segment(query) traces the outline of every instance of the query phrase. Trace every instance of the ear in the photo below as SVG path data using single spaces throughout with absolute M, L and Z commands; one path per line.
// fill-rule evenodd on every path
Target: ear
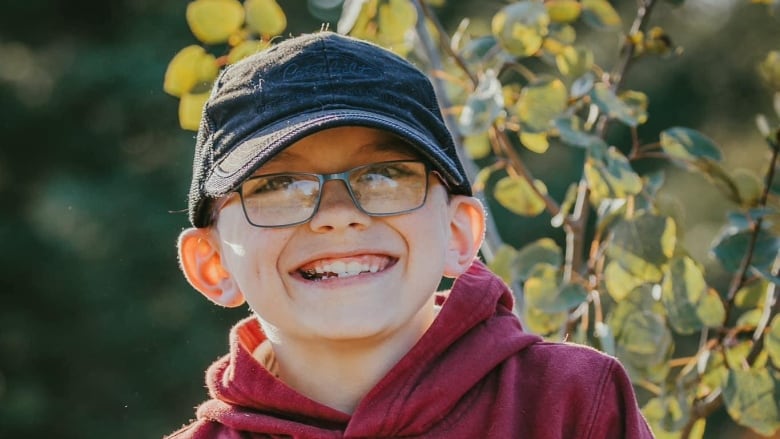
M 480 201 L 474 197 L 459 195 L 451 197 L 449 206 L 450 210 L 450 240 L 445 261 L 444 276 L 449 277 L 456 277 L 465 272 L 471 265 L 479 250 L 484 238 L 485 228 L 485 211 Z
M 180 265 L 185 277 L 190 284 L 194 288 L 216 304 L 227 307 L 236 307 L 244 304 L 245 298 L 230 274 L 222 264 L 219 242 L 216 232 L 208 228 L 188 228 L 180 234 L 177 245 L 178 249 Z

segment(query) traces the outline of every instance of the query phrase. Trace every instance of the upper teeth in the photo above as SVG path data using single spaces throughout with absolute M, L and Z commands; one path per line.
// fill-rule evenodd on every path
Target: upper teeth
M 378 264 L 371 264 L 354 261 L 347 262 L 339 261 L 335 261 L 316 265 L 310 269 L 306 270 L 307 274 L 314 275 L 325 275 L 324 278 L 337 277 L 348 277 L 357 275 L 366 272 L 376 273 L 379 269 Z

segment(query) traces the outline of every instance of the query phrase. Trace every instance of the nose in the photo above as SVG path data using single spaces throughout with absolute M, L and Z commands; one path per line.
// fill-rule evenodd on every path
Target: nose
M 326 181 L 323 187 L 319 207 L 317 211 L 308 224 L 314 232 L 322 232 L 351 228 L 362 229 L 370 225 L 371 217 L 357 207 L 349 192 L 345 181 L 336 180 Z

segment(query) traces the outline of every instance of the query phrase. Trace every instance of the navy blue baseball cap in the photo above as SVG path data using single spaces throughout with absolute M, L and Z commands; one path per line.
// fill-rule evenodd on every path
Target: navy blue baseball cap
M 290 38 L 226 68 L 217 79 L 205 107 L 197 136 L 192 181 L 189 197 L 189 220 L 196 227 L 208 227 L 212 221 L 210 206 L 213 201 L 230 193 L 262 165 L 291 144 L 318 131 L 339 126 L 362 126 L 385 130 L 405 140 L 443 176 L 451 193 L 471 195 L 471 187 L 456 152 L 452 137 L 445 124 L 431 83 L 424 73 L 403 58 L 375 44 L 327 31 L 322 31 Z M 338 145 L 333 145 L 335 155 Z

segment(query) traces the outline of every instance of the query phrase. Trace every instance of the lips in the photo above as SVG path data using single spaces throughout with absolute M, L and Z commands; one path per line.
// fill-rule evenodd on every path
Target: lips
M 384 255 L 360 255 L 360 256 L 337 258 L 331 258 L 319 259 L 305 264 L 297 269 L 297 273 L 306 280 L 317 281 L 339 278 L 346 278 L 369 273 L 377 273 L 385 270 L 396 262 L 397 259 Z

